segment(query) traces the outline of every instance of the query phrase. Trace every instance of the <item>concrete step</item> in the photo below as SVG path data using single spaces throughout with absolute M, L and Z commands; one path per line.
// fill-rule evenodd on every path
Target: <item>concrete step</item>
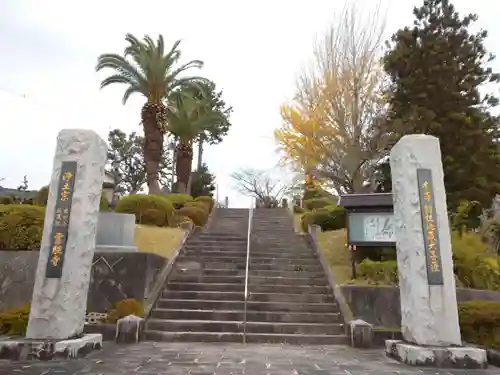
M 259 270 L 261 271 L 251 270 L 249 272 L 249 278 L 259 277 L 264 278 L 268 277 L 289 278 L 296 278 L 319 279 L 326 279 L 322 268 L 320 272 L 291 271 Z
M 244 283 L 188 283 L 170 282 L 167 286 L 166 290 L 175 291 L 223 291 L 240 292 L 244 292 L 245 287 Z
M 215 262 L 226 263 L 241 263 L 246 264 L 246 255 L 243 254 L 237 257 L 227 256 L 214 256 L 198 255 L 182 254 L 178 256 L 177 260 L 180 261 L 187 262 L 185 261 L 193 262 L 206 263 L 210 262 L 211 263 Z
M 247 321 L 260 322 L 273 322 L 296 323 L 342 323 L 342 319 L 339 313 L 300 313 L 247 311 Z M 233 321 L 244 321 L 244 311 L 227 311 L 221 310 L 217 311 L 209 310 L 165 309 L 155 308 L 152 312 L 152 317 L 156 319 L 163 319 L 208 320 Z
M 221 276 L 203 275 L 181 274 L 183 273 L 174 274 L 170 280 L 170 282 L 197 283 L 230 283 L 235 284 L 233 283 L 245 284 L 245 276 L 244 274 L 245 270 L 243 270 L 243 276 Z
M 243 342 L 243 333 L 237 332 L 170 332 L 147 330 L 145 332 L 145 340 L 149 341 L 162 342 L 226 342 L 239 343 Z M 248 333 L 246 336 L 246 342 L 251 343 L 280 343 L 296 345 L 349 345 L 348 338 L 344 335 L 299 335 Z
M 328 286 L 327 280 L 322 274 L 321 277 L 316 278 L 298 277 L 260 277 L 250 276 L 248 282 L 251 287 L 262 285 L 273 285 L 296 286 Z
M 247 256 L 247 249 L 229 249 L 223 248 L 219 249 L 211 248 L 186 248 L 182 254 L 189 256 L 229 256 L 237 258 Z M 251 249 L 250 254 L 251 258 L 282 258 L 289 259 L 287 258 L 302 259 L 318 259 L 317 254 L 311 251 L 277 251 L 273 250 L 267 251 L 252 251 Z
M 246 248 L 247 244 L 247 241 L 229 241 L 211 240 L 213 241 L 205 240 L 191 240 L 186 243 L 186 247 L 198 248 L 200 247 L 205 248 L 216 247 L 221 248 L 219 247 L 228 248 Z
M 259 293 L 251 292 L 248 297 L 248 301 L 259 302 L 268 302 L 272 303 L 276 302 L 283 303 L 332 303 L 335 301 L 333 295 L 329 294 L 310 294 L 288 293 Z
M 329 287 L 325 286 L 297 285 L 255 285 L 249 284 L 249 291 L 252 293 L 281 293 L 290 294 L 294 293 L 323 294 L 327 294 L 330 292 Z M 226 283 L 184 283 L 170 282 L 166 289 L 170 291 L 208 291 L 223 292 L 225 291 L 244 292 L 244 284 Z
M 250 257 L 251 264 L 260 264 L 283 265 L 287 265 L 289 264 L 305 266 L 318 265 L 320 264 L 318 258 L 304 258 L 306 259 L 298 258 L 258 258 Z
M 247 301 L 247 307 L 248 311 L 270 312 L 287 312 L 320 313 L 338 313 L 338 306 L 334 303 L 296 303 L 274 302 L 265 302 Z M 214 310 L 218 311 L 237 310 L 244 311 L 244 301 L 201 300 L 177 299 L 158 299 L 157 308 L 164 309 L 177 309 L 200 310 Z
M 323 269 L 321 265 L 318 260 L 317 265 L 306 265 L 298 263 L 299 264 L 281 263 L 283 264 L 275 263 L 259 263 L 251 262 L 248 268 L 252 271 L 284 271 L 307 272 L 323 272 Z M 208 268 L 215 268 L 211 266 Z M 227 266 L 223 268 L 228 268 Z
M 160 331 L 146 330 L 144 333 L 144 338 L 146 341 L 165 342 L 214 342 L 212 343 L 222 342 L 241 343 L 243 339 L 243 334 L 239 332 L 234 333 L 232 332 L 168 332 Z
M 244 329 L 244 321 L 238 321 L 190 320 L 174 320 L 150 319 L 147 323 L 147 329 L 159 331 L 180 332 L 242 332 Z M 247 321 L 246 326 L 247 333 L 289 334 L 335 335 L 344 334 L 344 329 L 342 324 L 308 323 L 299 323 L 255 322 Z
M 197 236 L 192 238 L 194 239 L 195 238 L 201 240 L 219 240 L 231 242 L 232 241 L 245 241 L 247 240 L 247 236 L 238 236 L 233 234 L 221 233 L 202 233 Z
M 193 300 L 201 300 L 236 301 L 244 301 L 244 291 L 223 291 L 225 292 L 217 291 L 193 291 L 171 290 L 167 290 L 162 293 L 162 297 L 166 299 Z
M 240 270 L 234 269 L 206 269 L 197 269 L 189 270 L 181 272 L 175 269 L 173 275 L 197 276 L 245 276 L 245 269 Z
M 246 343 L 278 343 L 296 345 L 349 345 L 349 341 L 346 335 L 313 335 L 291 334 L 277 334 L 255 333 L 247 333 L 246 338 Z

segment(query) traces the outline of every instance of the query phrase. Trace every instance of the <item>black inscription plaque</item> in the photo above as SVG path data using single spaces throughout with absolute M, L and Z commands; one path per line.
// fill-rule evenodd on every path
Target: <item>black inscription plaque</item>
M 428 284 L 431 285 L 444 285 L 443 277 L 439 238 L 438 227 L 434 197 L 434 191 L 433 187 L 432 174 L 430 169 L 417 169 L 417 177 L 419 194 L 423 234 L 426 259 Z
M 72 201 L 74 189 L 75 179 L 77 168 L 77 162 L 62 162 L 62 165 L 59 179 L 53 224 L 49 243 L 50 249 L 46 270 L 46 278 L 61 278 L 67 241 Z

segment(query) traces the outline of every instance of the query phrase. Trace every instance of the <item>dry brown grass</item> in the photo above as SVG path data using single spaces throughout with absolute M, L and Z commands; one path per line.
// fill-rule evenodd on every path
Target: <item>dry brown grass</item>
M 184 233 L 181 229 L 177 228 L 154 227 L 152 226 L 136 225 L 134 242 L 135 244 L 141 252 L 153 253 L 161 256 L 165 258 L 170 258 L 175 250 L 178 248 L 182 240 Z
M 319 248 L 323 253 L 332 271 L 333 276 L 336 283 L 341 284 L 348 282 L 351 278 L 351 259 L 349 250 L 345 246 L 345 233 L 344 228 L 340 230 L 323 232 L 319 233 L 317 239 Z

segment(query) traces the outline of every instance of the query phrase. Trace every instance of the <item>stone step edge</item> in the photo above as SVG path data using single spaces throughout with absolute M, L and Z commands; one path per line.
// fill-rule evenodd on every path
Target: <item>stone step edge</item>
M 287 305 L 298 305 L 311 307 L 314 306 L 330 306 L 333 308 L 337 308 L 338 306 L 336 302 L 323 302 L 319 303 L 299 302 L 284 302 L 278 301 L 274 302 L 252 301 L 248 300 L 247 303 L 255 305 L 258 304 L 269 304 L 276 305 L 280 304 Z M 180 302 L 214 303 L 221 303 L 219 304 L 228 303 L 244 303 L 244 300 L 212 300 L 190 299 L 166 298 L 159 298 L 158 301 L 161 302 L 177 302 L 182 303 Z M 214 311 L 220 311 L 218 310 L 211 310 Z
M 317 326 L 342 327 L 345 325 L 341 323 L 312 323 L 290 322 L 274 322 L 252 321 L 247 320 L 246 325 L 263 326 L 296 326 L 298 325 L 302 326 L 315 327 Z M 222 324 L 244 324 L 243 320 L 232 321 L 232 320 L 198 320 L 171 319 L 149 318 L 147 323 L 185 323 L 187 324 L 192 323 L 207 324 L 205 323 Z
M 176 331 L 178 332 L 172 331 L 148 330 L 145 330 L 144 333 L 154 333 L 162 335 L 205 335 L 221 337 L 225 336 L 234 335 L 243 336 L 243 332 L 209 332 Z M 310 334 L 294 334 L 272 333 L 246 333 L 246 337 L 252 336 L 259 337 L 296 337 L 319 338 L 346 338 L 346 335 L 332 335 L 324 334 L 326 335 Z
M 203 310 L 195 309 L 181 309 L 159 308 L 154 308 L 153 311 L 162 312 L 198 312 L 215 313 L 213 312 L 222 313 L 240 313 L 244 314 L 244 310 L 207 310 L 201 309 Z M 341 312 L 319 313 L 321 312 L 284 312 L 288 315 L 316 315 L 338 317 Z M 247 310 L 247 314 L 250 313 L 265 314 L 278 315 L 282 315 L 285 313 L 281 311 L 265 311 L 251 310 Z M 158 319 L 157 317 L 153 319 Z
M 285 287 L 292 288 L 296 287 L 301 288 L 316 288 L 314 287 L 328 288 L 328 285 L 323 286 L 304 284 L 305 285 L 270 284 L 253 284 L 249 283 L 248 286 L 251 287 Z M 224 287 L 230 285 L 241 285 L 244 289 L 244 285 L 237 283 L 204 283 L 202 282 L 198 283 L 188 282 L 184 282 L 171 281 L 167 285 L 175 284 L 176 285 L 185 285 L 189 286 L 200 285 L 207 285 Z M 191 291 L 198 291 L 196 290 L 188 290 Z M 296 294 L 294 293 L 287 293 L 290 294 Z M 278 293 L 281 294 L 283 293 Z
M 243 294 L 243 291 L 224 291 L 190 290 L 168 290 L 168 289 L 164 292 L 183 293 L 190 293 L 209 294 L 213 294 L 213 293 L 230 295 L 231 294 Z M 280 295 L 293 296 L 304 295 L 304 293 L 276 293 L 268 292 L 270 293 L 264 292 L 249 292 L 249 294 L 254 295 L 266 295 L 271 296 Z M 316 293 L 310 295 L 319 296 L 332 296 L 332 293 Z

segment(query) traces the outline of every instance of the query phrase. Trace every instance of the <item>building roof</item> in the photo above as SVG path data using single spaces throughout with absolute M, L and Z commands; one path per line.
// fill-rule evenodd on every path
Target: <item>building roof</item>
M 30 190 L 26 191 L 20 191 L 16 189 L 13 189 L 0 187 L 0 197 L 10 196 L 14 196 L 19 197 L 25 199 L 33 198 L 37 196 L 37 191 Z
M 339 200 L 338 205 L 343 207 L 347 209 L 351 208 L 366 207 L 393 207 L 392 193 L 368 193 L 366 194 L 351 194 L 341 195 Z

